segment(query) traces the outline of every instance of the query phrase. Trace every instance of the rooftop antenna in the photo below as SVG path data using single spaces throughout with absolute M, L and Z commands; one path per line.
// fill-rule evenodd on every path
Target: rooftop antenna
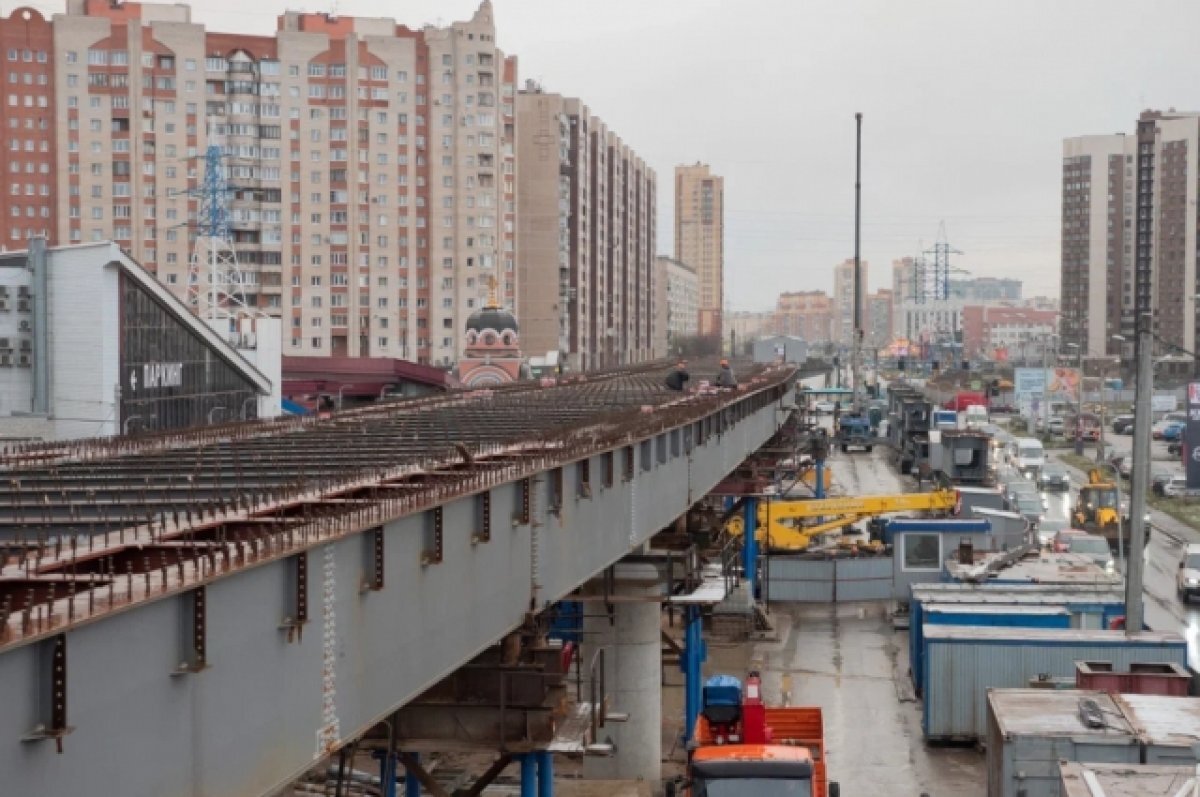
M 246 302 L 244 288 L 246 280 L 240 269 L 231 238 L 228 202 L 232 189 L 227 184 L 220 145 L 211 144 L 206 148 L 204 180 L 200 193 L 199 227 L 190 263 L 187 291 L 187 302 L 190 308 L 219 332 L 227 336 L 236 332 L 236 318 L 252 313 Z

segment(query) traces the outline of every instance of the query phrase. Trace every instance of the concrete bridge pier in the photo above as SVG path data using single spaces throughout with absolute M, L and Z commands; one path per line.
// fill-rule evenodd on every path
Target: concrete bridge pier
M 662 777 L 661 600 L 663 589 L 657 568 L 650 565 L 622 565 L 617 566 L 612 592 L 611 615 L 602 602 L 588 603 L 584 621 L 584 663 L 590 665 L 597 650 L 603 649 L 603 678 L 611 718 L 605 726 L 597 742 L 611 741 L 614 753 L 608 757 L 587 757 L 584 762 L 584 777 L 600 779 L 641 779 L 658 787 Z

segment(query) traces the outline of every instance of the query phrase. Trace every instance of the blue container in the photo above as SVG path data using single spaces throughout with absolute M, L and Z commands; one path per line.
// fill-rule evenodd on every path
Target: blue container
M 968 606 L 981 605 L 1013 607 L 1026 606 L 1046 606 L 1066 609 L 1070 615 L 1070 627 L 1082 629 L 1107 629 L 1112 619 L 1124 614 L 1124 592 L 1122 588 L 1072 585 L 1039 585 L 1033 584 L 1011 585 L 947 583 L 922 583 L 912 585 L 911 591 L 909 628 L 910 638 L 910 668 L 915 688 L 920 691 L 923 671 L 923 637 L 926 606 L 959 604 Z
M 577 644 L 581 642 L 583 627 L 583 603 L 576 601 L 560 601 L 554 608 L 550 628 L 547 635 L 551 639 L 573 642 Z
M 1063 606 L 1044 605 L 988 604 L 930 604 L 922 607 L 921 623 L 910 623 L 910 664 L 914 684 L 919 691 L 921 687 L 924 664 L 924 631 L 927 626 L 936 625 L 1038 628 L 1071 628 L 1072 613 Z
M 931 626 L 925 629 L 925 664 L 922 680 L 923 702 L 922 727 L 928 741 L 976 741 L 986 736 L 987 689 L 1028 687 L 1031 680 L 1045 674 L 1052 678 L 1073 678 L 1076 661 L 1111 661 L 1114 671 L 1126 671 L 1135 663 L 1174 663 L 1187 667 L 1187 643 L 1179 634 L 1148 631 L 1131 636 L 1119 631 L 1065 629 Z

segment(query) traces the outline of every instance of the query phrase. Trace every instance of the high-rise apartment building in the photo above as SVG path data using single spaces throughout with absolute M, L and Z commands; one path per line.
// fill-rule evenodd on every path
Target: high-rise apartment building
M 834 290 L 833 294 L 835 313 L 833 335 L 834 342 L 847 346 L 852 346 L 854 342 L 855 269 L 854 259 L 848 259 L 834 268 Z M 865 310 L 867 293 L 866 288 L 868 280 L 868 261 L 861 261 L 861 282 L 862 290 L 859 296 L 860 313 Z M 863 315 L 864 325 L 866 320 Z
M 1062 186 L 1061 289 L 1061 344 L 1071 343 L 1094 355 L 1121 353 L 1121 344 L 1111 336 L 1128 333 L 1132 341 L 1134 254 L 1134 202 L 1136 137 L 1120 134 L 1073 137 L 1063 141 Z
M 644 361 L 653 357 L 655 326 L 654 289 L 657 186 L 655 173 L 612 131 L 579 100 L 545 92 L 532 83 L 517 95 L 518 209 L 519 236 L 522 241 L 517 309 L 524 350 L 536 355 L 551 351 L 566 352 L 571 369 L 583 370 Z
M 697 336 L 698 327 L 699 289 L 698 278 L 694 269 L 686 264 L 668 257 L 660 255 L 656 257 L 654 286 L 655 296 L 654 309 L 656 317 L 655 326 L 655 356 L 669 356 L 674 352 L 677 341 Z
M 697 272 L 700 288 L 700 306 L 698 318 L 698 331 L 701 336 L 722 336 L 724 252 L 723 177 L 711 174 L 709 165 L 698 163 L 690 166 L 677 166 L 675 170 L 675 259 L 692 266 Z
M 25 249 L 28 238 L 42 235 L 52 244 L 56 242 L 55 128 L 56 130 L 52 23 L 30 7 L 19 7 L 6 18 L 0 18 L 0 55 L 3 59 L 3 102 L 0 118 L 4 120 L 2 154 L 4 185 L 0 195 L 0 251 Z
M 891 312 L 893 337 L 905 338 L 907 331 L 904 326 L 903 306 L 916 295 L 916 268 L 914 258 L 909 257 L 892 260 L 892 287 L 891 291 L 892 307 Z
M 882 348 L 888 346 L 892 340 L 893 318 L 892 320 L 893 296 L 891 289 L 880 289 L 866 297 L 866 313 L 864 341 L 864 346 L 872 348 Z
M 1179 113 L 1173 110 L 1166 112 L 1148 111 L 1140 114 L 1136 135 L 1136 186 L 1133 279 L 1134 287 L 1133 306 L 1136 311 L 1152 312 L 1158 335 L 1162 342 L 1193 352 L 1200 343 L 1200 331 L 1197 324 L 1197 293 L 1200 288 L 1200 239 L 1198 232 L 1200 209 L 1200 112 Z M 1133 333 L 1136 316 L 1132 315 L 1123 322 L 1124 333 Z
M 778 298 L 773 320 L 773 326 L 775 334 L 799 337 L 811 344 L 830 342 L 834 313 L 834 306 L 828 294 L 823 291 L 782 292 Z
M 247 302 L 284 320 L 283 353 L 400 357 L 439 365 L 457 359 L 466 317 L 482 304 L 493 278 L 506 305 L 515 303 L 517 249 L 514 87 L 517 63 L 496 47 L 491 2 L 484 0 L 470 21 L 414 30 L 391 20 L 286 12 L 272 37 L 210 32 L 193 22 L 187 5 L 68 0 L 67 13 L 53 17 L 53 54 L 48 56 L 53 79 L 45 91 L 55 129 L 51 217 L 60 243 L 113 239 L 181 297 L 186 295 L 207 147 L 218 146 L 228 181 L 232 242 L 246 280 Z M 14 35 L 12 18 L 0 22 L 5 43 Z

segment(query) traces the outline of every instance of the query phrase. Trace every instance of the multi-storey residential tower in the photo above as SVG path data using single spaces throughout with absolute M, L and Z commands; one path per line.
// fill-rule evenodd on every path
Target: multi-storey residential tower
M 865 336 L 864 345 L 871 348 L 884 348 L 892 342 L 893 317 L 893 295 L 891 289 L 880 289 L 866 297 Z
M 654 281 L 655 300 L 654 307 L 655 312 L 656 356 L 670 356 L 675 350 L 677 341 L 697 336 L 698 329 L 699 285 L 695 270 L 686 264 L 668 257 L 659 255 L 655 262 L 656 275 Z
M 522 242 L 517 309 L 525 351 L 537 355 L 550 351 L 566 352 L 571 368 L 581 370 L 644 361 L 654 356 L 654 242 L 656 234 L 656 178 L 654 172 L 580 100 L 542 91 L 535 83 L 517 95 L 518 209 L 519 236 Z
M 690 166 L 677 166 L 675 170 L 675 259 L 683 262 L 696 269 L 700 287 L 699 334 L 703 336 L 722 336 L 724 249 L 723 177 L 710 174 L 709 165 L 698 163 Z
M 29 238 L 42 235 L 52 244 L 56 241 L 55 208 L 55 127 L 53 25 L 34 8 L 16 8 L 7 18 L 0 18 L 0 56 L 3 60 L 3 123 L 4 144 L 2 148 L 5 180 L 0 196 L 0 251 L 24 249 Z
M 1121 345 L 1111 336 L 1133 331 L 1126 325 L 1132 320 L 1134 252 L 1133 247 L 1134 205 L 1133 201 L 1136 137 L 1119 134 L 1075 137 L 1064 140 L 1062 175 L 1061 343 L 1079 346 L 1092 355 L 1120 353 Z
M 1197 232 L 1200 215 L 1200 112 L 1179 113 L 1172 110 L 1166 112 L 1146 111 L 1139 118 L 1136 137 L 1136 222 L 1134 265 L 1134 309 L 1143 312 L 1153 312 L 1157 333 L 1164 344 L 1192 352 L 1200 342 L 1200 329 L 1197 324 L 1197 292 L 1200 288 L 1200 239 Z M 1128 333 L 1134 330 L 1135 317 L 1129 317 L 1123 327 Z
M 831 330 L 833 322 L 833 305 L 828 294 L 823 291 L 782 292 L 778 298 L 773 320 L 773 330 L 775 334 L 802 338 L 809 343 L 828 343 L 831 339 Z
M 272 37 L 210 32 L 192 21 L 188 6 L 69 0 L 67 14 L 54 16 L 54 118 L 59 121 L 55 175 L 58 241 L 114 240 L 181 297 L 186 291 L 204 149 L 215 142 L 226 155 L 233 242 L 255 306 L 284 319 L 284 353 L 400 357 L 442 365 L 457 358 L 466 317 L 483 302 L 491 278 L 498 280 L 502 302 L 512 307 L 516 294 L 514 61 L 496 47 L 491 2 L 484 0 L 472 19 L 442 28 L 410 29 L 391 20 L 287 12 Z
M 835 342 L 851 347 L 854 342 L 855 265 L 853 259 L 848 259 L 834 268 L 834 290 L 833 295 L 835 311 L 833 338 Z M 861 270 L 862 290 L 860 294 L 860 311 L 865 310 L 866 287 L 868 282 L 868 263 L 861 260 Z M 867 318 L 863 315 L 864 325 Z
M 916 277 L 915 261 L 911 256 L 892 260 L 892 287 L 891 291 L 892 307 L 891 312 L 893 337 L 904 337 L 907 333 L 905 326 L 903 310 L 905 303 L 910 301 L 915 295 L 916 291 L 915 281 Z

